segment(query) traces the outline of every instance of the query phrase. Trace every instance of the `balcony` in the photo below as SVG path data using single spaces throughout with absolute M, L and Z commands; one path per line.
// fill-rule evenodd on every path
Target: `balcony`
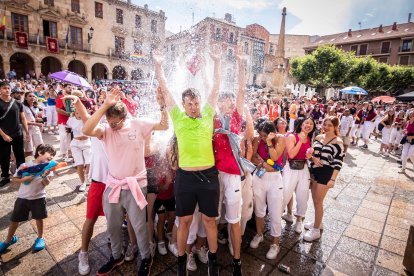
M 361 54 L 358 55 L 363 56 L 369 55 L 374 56 L 388 55 L 390 54 L 392 49 L 390 48 L 368 48 L 366 52 L 367 53 L 363 55 Z
M 400 46 L 398 49 L 399 54 L 414 53 L 414 48 L 412 46 L 408 47 L 403 46 L 405 47 Z

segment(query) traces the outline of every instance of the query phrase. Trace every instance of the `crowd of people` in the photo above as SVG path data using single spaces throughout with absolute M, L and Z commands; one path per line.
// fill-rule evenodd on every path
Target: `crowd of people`
M 169 87 L 162 67 L 163 57 L 154 54 L 155 69 L 158 86 L 151 95 L 141 95 L 132 87 L 123 87 L 116 83 L 108 86 L 94 85 L 91 90 L 49 80 L 19 81 L 13 78 L 0 82 L 0 137 L 1 187 L 6 185 L 11 181 L 20 184 L 7 236 L 0 244 L 0 254 L 17 241 L 16 230 L 20 222 L 28 220 L 29 216 L 36 221 L 37 235 L 34 245 L 35 250 L 44 250 L 46 242 L 43 237 L 43 220 L 47 218 L 45 187 L 53 180 L 53 171 L 47 170 L 35 175 L 21 175 L 22 169 L 53 161 L 57 153 L 54 147 L 43 142 L 43 135 L 59 135 L 59 159 L 75 166 L 80 180 L 79 192 L 84 192 L 88 186 L 86 217 L 82 231 L 82 244 L 79 256 L 79 272 L 82 276 L 90 273 L 88 251 L 95 224 L 99 216 L 105 216 L 112 257 L 98 270 L 98 275 L 107 275 L 125 261 L 134 261 L 139 248 L 140 260 L 138 275 L 149 275 L 155 252 L 165 256 L 169 251 L 178 258 L 177 276 L 198 270 L 195 258 L 208 265 L 208 275 L 219 275 L 217 252 L 219 243 L 227 244 L 233 259 L 233 275 L 242 275 L 241 242 L 248 222 L 254 216 L 256 234 L 250 242 L 250 248 L 256 249 L 264 239 L 265 217 L 269 217 L 270 234 L 273 238 L 266 255 L 267 259 L 276 259 L 279 252 L 283 220 L 294 225 L 295 233 L 302 234 L 305 241 L 312 242 L 320 238 L 323 227 L 323 201 L 330 188 L 334 187 L 349 147 L 360 146 L 361 150 L 367 150 L 371 139 L 381 139 L 380 154 L 385 158 L 392 154 L 401 157 L 401 173 L 405 173 L 409 158 L 414 165 L 414 111 L 412 103 L 378 103 L 353 98 L 347 100 L 298 97 L 273 97 L 265 93 L 246 91 L 243 58 L 238 55 L 238 86 L 236 91 L 221 92 L 221 67 L 220 50 L 214 49 L 210 55 L 213 65 L 213 85 L 205 84 L 207 95 L 204 103 L 196 88 L 184 89 L 178 103 Z M 154 101 L 147 99 L 156 99 L 159 120 L 144 119 L 139 111 L 146 105 L 154 105 Z M 312 224 L 303 224 L 308 206 L 309 192 L 313 200 L 315 214 Z M 172 137 L 163 136 L 169 143 L 164 149 L 154 133 L 174 129 Z M 122 226 L 128 229 L 129 243 L 127 248 L 123 248 Z

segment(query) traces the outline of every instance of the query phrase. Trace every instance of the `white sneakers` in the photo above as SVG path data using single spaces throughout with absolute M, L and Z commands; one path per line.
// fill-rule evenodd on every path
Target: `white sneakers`
M 290 214 L 287 213 L 282 215 L 282 219 L 283 219 L 288 222 L 293 223 L 294 216 Z
M 169 241 L 168 245 L 168 249 L 174 256 L 178 258 L 178 249 L 176 243 L 170 243 Z
M 89 274 L 91 269 L 90 268 L 88 258 L 88 252 L 83 252 L 81 250 L 78 256 L 79 263 L 78 266 L 78 271 L 80 275 L 87 275 Z
M 256 234 L 253 239 L 250 243 L 250 247 L 255 249 L 256 248 L 258 247 L 260 243 L 264 240 L 263 235 Z
M 191 252 L 187 257 L 187 261 L 186 266 L 187 270 L 192 271 L 196 271 L 197 269 L 197 265 L 194 258 L 194 254 Z
M 304 227 L 306 230 L 310 230 L 314 228 L 314 222 L 308 222 L 310 223 L 306 223 L 305 222 Z M 322 222 L 319 228 L 321 230 L 323 230 L 323 224 Z
M 161 255 L 165 255 L 167 254 L 167 250 L 165 244 L 165 242 L 164 241 L 160 241 L 159 243 L 158 241 L 157 248 L 158 246 L 158 251 L 160 254 Z
M 320 238 L 321 237 L 321 233 L 320 229 L 312 228 L 312 229 L 308 231 L 304 234 L 303 239 L 308 242 L 311 242 L 316 240 Z
M 297 234 L 301 234 L 302 232 L 303 221 L 297 220 L 296 221 L 295 227 L 295 231 Z
M 135 259 L 135 256 L 138 251 L 138 247 L 137 244 L 135 244 L 129 243 L 125 254 L 124 260 L 127 261 L 131 261 Z
M 196 248 L 196 246 L 193 246 L 192 251 L 193 254 L 197 256 L 200 261 L 205 264 L 209 263 L 208 262 L 208 259 L 207 248 L 203 246 L 199 249 Z
M 277 256 L 280 250 L 280 248 L 278 244 L 272 244 L 269 249 L 266 255 L 266 258 L 272 260 L 272 259 L 276 259 Z
M 86 182 L 85 182 L 80 185 L 78 190 L 81 192 L 85 192 L 86 188 Z

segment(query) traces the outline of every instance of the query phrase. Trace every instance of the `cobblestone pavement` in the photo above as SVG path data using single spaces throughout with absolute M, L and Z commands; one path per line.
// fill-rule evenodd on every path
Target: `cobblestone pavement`
M 373 140 L 368 151 L 351 147 L 338 182 L 329 192 L 325 202 L 324 232 L 321 239 L 313 243 L 304 243 L 300 235 L 295 234 L 293 225 L 283 223 L 284 230 L 281 239 L 281 251 L 276 260 L 270 261 L 265 258 L 271 239 L 267 232 L 265 241 L 256 249 L 250 249 L 248 245 L 255 232 L 248 228 L 243 238 L 242 255 L 244 275 L 280 275 L 277 266 L 280 262 L 290 267 L 292 275 L 393 275 L 404 274 L 402 262 L 409 226 L 414 223 L 414 173 L 412 164 L 409 164 L 408 175 L 398 174 L 398 165 L 395 157 L 384 158 L 376 154 L 380 144 Z M 1 256 L 0 275 L 77 275 L 77 256 L 81 243 L 81 228 L 84 222 L 86 206 L 84 194 L 77 192 L 78 180 L 74 169 L 69 169 L 58 176 L 47 188 L 47 197 L 49 216 L 45 221 L 45 231 L 46 249 L 33 254 L 31 247 L 36 237 L 34 221 L 22 223 L 18 230 L 19 241 Z M 104 218 L 100 218 L 96 225 L 90 249 L 90 261 L 93 275 L 106 261 L 110 253 L 107 243 L 106 222 Z M 0 190 L 0 239 L 4 240 L 18 187 L 9 186 Z M 171 253 L 161 258 L 157 252 L 152 269 L 152 275 L 176 275 L 176 259 Z M 218 255 L 221 268 L 221 275 L 231 275 L 231 257 L 226 246 L 220 246 Z M 137 275 L 137 261 L 123 264 L 115 270 L 111 275 Z M 198 271 L 191 275 L 207 275 L 206 266 L 197 261 Z M 313 207 L 310 199 L 306 221 L 311 221 L 313 217 Z M 45 135 L 45 140 L 58 146 L 57 137 Z

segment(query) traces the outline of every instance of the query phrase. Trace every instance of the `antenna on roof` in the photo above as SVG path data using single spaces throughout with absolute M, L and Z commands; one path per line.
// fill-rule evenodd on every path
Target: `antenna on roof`
M 361 31 L 362 25 L 361 21 L 360 20 L 358 23 L 360 29 Z

